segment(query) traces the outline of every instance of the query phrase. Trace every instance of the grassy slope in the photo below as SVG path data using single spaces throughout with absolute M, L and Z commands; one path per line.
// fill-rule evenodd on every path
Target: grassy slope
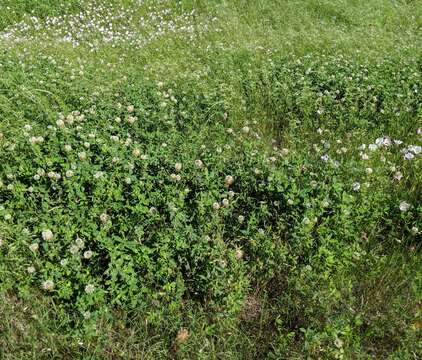
M 30 115 L 41 122 L 54 113 L 56 103 L 63 110 L 72 110 L 80 104 L 78 98 L 101 88 L 108 97 L 126 76 L 130 83 L 145 79 L 172 81 L 194 81 L 193 73 L 199 74 L 198 90 L 219 94 L 232 113 L 234 123 L 255 116 L 259 117 L 268 138 L 279 136 L 288 144 L 301 136 L 309 136 L 307 127 L 281 133 L 260 94 L 260 83 L 254 75 L 269 63 L 265 49 L 271 49 L 272 59 L 288 59 L 294 56 L 323 53 L 336 57 L 343 55 L 352 62 L 373 61 L 384 58 L 397 59 L 403 57 L 421 59 L 420 39 L 422 22 L 422 1 L 363 1 L 258 1 L 185 1 L 180 2 L 187 8 L 199 8 L 198 20 L 210 13 L 216 14 L 221 32 L 205 35 L 199 46 L 165 39 L 152 43 L 140 53 L 136 50 L 121 52 L 111 48 L 95 53 L 53 44 L 45 49 L 39 44 L 25 44 L 36 60 L 39 52 L 54 54 L 67 61 L 65 72 L 78 67 L 78 57 L 84 58 L 85 74 L 71 83 L 58 81 L 48 89 L 49 94 L 40 91 L 38 81 L 56 77 L 55 70 L 47 63 L 32 70 L 22 70 L 17 64 L 18 55 L 3 52 L 0 59 L 4 63 L 0 91 L 1 129 L 22 127 Z M 9 359 L 51 357 L 50 353 L 62 358 L 86 357 L 95 352 L 94 358 L 168 358 L 172 338 L 160 336 L 159 330 L 152 331 L 144 325 L 142 315 L 117 313 L 99 323 L 97 334 L 62 333 L 61 323 L 65 321 L 56 314 L 51 304 L 41 297 L 28 305 L 8 293 L 0 308 L 4 315 L 0 321 L 2 355 Z M 420 256 L 406 250 L 378 248 L 374 246 L 372 255 L 352 273 L 345 270 L 332 280 L 341 282 L 347 279 L 355 284 L 353 298 L 347 303 L 355 308 L 343 312 L 345 321 L 358 312 L 369 330 L 362 329 L 360 343 L 355 355 L 346 356 L 360 358 L 378 357 L 417 358 L 417 346 L 407 332 L 412 323 L 420 287 Z M 303 358 L 305 353 L 314 353 L 298 334 L 289 341 L 289 330 L 295 330 L 300 334 L 300 308 L 323 306 L 315 299 L 301 299 L 300 294 L 290 294 L 298 303 L 296 323 L 283 324 L 283 319 L 273 323 L 285 304 L 278 302 L 279 291 L 272 293 L 263 284 L 261 289 L 252 289 L 260 299 L 263 309 L 258 317 L 242 322 L 241 326 L 207 325 L 207 314 L 194 309 L 185 309 L 191 332 L 191 342 L 180 356 L 187 358 L 257 358 L 272 352 L 274 358 L 283 358 L 285 354 L 272 351 L 275 344 L 288 343 L 291 358 Z M 36 15 L 56 14 L 64 11 L 52 1 L 6 1 L 0 4 L 11 8 L 0 12 L 0 29 L 17 21 L 34 10 Z M 387 125 L 386 131 L 405 132 L 419 120 L 414 118 L 401 125 Z M 378 134 L 377 129 L 362 128 L 365 135 L 373 131 L 375 138 Z M 203 51 L 208 42 L 216 46 L 213 51 Z M 248 80 L 254 95 L 247 93 Z M 29 321 L 24 312 L 35 314 Z M 330 323 L 325 325 L 326 334 L 330 331 Z M 106 66 L 108 62 L 115 64 L 111 69 Z M 242 99 L 249 101 L 246 108 Z

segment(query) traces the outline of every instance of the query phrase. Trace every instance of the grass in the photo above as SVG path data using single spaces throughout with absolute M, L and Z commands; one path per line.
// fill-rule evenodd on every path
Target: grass
M 6 359 L 197 359 L 419 359 L 421 352 L 421 202 L 422 52 L 422 2 L 376 0 L 234 1 L 76 1 L 61 4 L 51 1 L 2 1 L 0 10 L 0 295 L 0 357 Z

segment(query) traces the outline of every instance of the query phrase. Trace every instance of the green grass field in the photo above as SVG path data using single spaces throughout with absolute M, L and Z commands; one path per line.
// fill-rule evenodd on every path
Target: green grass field
M 0 359 L 422 359 L 422 160 L 422 1 L 418 0 L 229 0 L 0 0 Z

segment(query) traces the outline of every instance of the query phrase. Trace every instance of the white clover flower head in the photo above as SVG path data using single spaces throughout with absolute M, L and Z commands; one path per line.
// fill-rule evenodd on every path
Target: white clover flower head
M 121 123 L 121 118 L 120 117 L 116 117 L 115 120 L 116 123 Z
M 311 179 L 310 184 L 312 188 L 316 188 L 318 186 L 318 182 L 314 180 L 312 180 Z
M 196 162 L 195 163 L 196 167 L 201 168 L 203 167 L 203 164 L 202 160 L 198 159 L 194 161 Z
M 233 186 L 234 180 L 233 176 L 229 175 L 228 174 L 225 178 L 225 185 L 228 187 L 230 187 L 232 184 Z
M 36 252 L 39 248 L 39 244 L 37 243 L 33 243 L 29 245 L 29 249 L 34 252 Z
M 86 152 L 79 152 L 78 155 L 78 157 L 81 161 L 86 160 L 87 157 Z
M 90 250 L 88 250 L 83 253 L 83 257 L 86 259 L 90 259 L 93 255 L 93 252 Z
M 352 185 L 353 192 L 354 191 L 359 191 L 361 186 L 359 182 L 354 182 Z
M 401 201 L 399 205 L 399 207 L 400 211 L 405 212 L 406 212 L 410 209 L 411 205 L 405 201 Z
M 288 205 L 293 205 L 294 203 L 295 202 L 291 199 L 288 199 L 287 202 Z
M 129 116 L 127 119 L 128 123 L 132 125 L 137 121 L 137 117 L 133 116 Z
M 260 235 L 264 235 L 265 234 L 265 230 L 261 228 L 260 229 L 259 227 L 258 232 Z
M 32 130 L 32 126 L 30 124 L 26 124 L 24 127 L 24 130 L 27 131 L 31 131 Z
M 391 145 L 391 141 L 390 137 L 386 136 L 378 138 L 375 140 L 375 144 L 379 146 L 385 146 L 387 147 Z
M 343 147 L 340 149 L 342 153 L 345 153 L 349 150 L 345 147 Z
M 64 145 L 64 151 L 67 152 L 71 152 L 72 150 L 72 146 L 68 144 Z
M 132 151 L 132 155 L 136 157 L 138 157 L 142 154 L 141 153 L 140 149 L 136 148 Z
M 27 267 L 27 271 L 30 275 L 31 274 L 35 273 L 36 270 L 34 266 L 31 266 Z
M 100 216 L 100 221 L 104 224 L 108 222 L 110 217 L 109 216 L 108 214 L 104 212 L 104 214 L 103 212 Z
M 409 152 L 406 152 L 404 156 L 404 159 L 407 160 L 411 160 L 415 157 L 413 153 Z
M 86 320 L 90 319 L 91 315 L 92 314 L 88 311 L 85 311 L 83 314 L 83 318 Z
M 330 202 L 328 200 L 324 200 L 322 203 L 322 207 L 325 208 L 329 207 L 330 206 Z
M 91 145 L 89 142 L 84 142 L 84 144 L 83 144 L 86 149 L 89 149 Z
M 217 153 L 222 153 L 222 151 L 223 151 L 221 147 L 217 147 L 216 150 Z
M 235 192 L 231 190 L 229 192 L 228 190 L 228 195 L 230 199 L 234 198 L 235 194 Z
M 280 152 L 282 156 L 287 156 L 289 153 L 289 149 L 285 148 L 282 148 Z
M 42 283 L 42 288 L 46 291 L 52 291 L 54 288 L 54 282 L 51 280 L 47 280 Z
M 236 249 L 235 252 L 235 257 L 238 261 L 239 260 L 243 259 L 244 255 L 244 251 L 240 249 Z
M 248 134 L 250 132 L 250 128 L 248 126 L 244 126 L 242 129 L 242 131 L 244 134 Z
M 366 153 L 362 153 L 361 155 L 361 159 L 364 160 L 368 160 L 369 158 L 369 157 Z
M 214 202 L 212 206 L 214 210 L 216 210 L 220 209 L 220 204 L 218 202 Z
M 243 223 L 245 219 L 246 218 L 242 215 L 239 215 L 238 217 L 238 221 L 239 223 Z
M 401 181 L 402 177 L 403 179 L 403 174 L 399 171 L 397 171 L 394 175 L 393 179 L 398 182 Z
M 61 267 L 62 266 L 66 266 L 68 263 L 68 259 L 61 259 L 60 262 Z
M 158 213 L 158 211 L 156 207 L 152 206 L 149 210 L 150 214 L 154 214 Z
M 411 228 L 411 231 L 412 235 L 418 235 L 419 231 L 418 227 L 414 226 Z
M 378 149 L 378 145 L 376 144 L 370 144 L 369 146 L 368 144 L 368 148 L 370 151 L 374 151 Z
M 129 185 L 130 184 L 132 183 L 132 179 L 130 177 L 126 177 L 125 179 L 125 183 Z
M 229 200 L 226 198 L 225 197 L 222 201 L 222 206 L 224 207 L 228 207 L 229 205 Z
M 369 167 L 365 169 L 366 174 L 370 175 L 371 174 L 373 173 L 373 169 Z
M 62 119 L 58 119 L 56 122 L 57 127 L 60 128 L 64 128 L 65 124 L 65 123 Z
M 325 154 L 326 155 L 321 156 L 321 160 L 324 160 L 322 161 L 327 162 L 329 159 L 329 155 Z
M 420 146 L 414 145 L 410 145 L 410 147 L 409 145 L 407 149 L 410 153 L 411 152 L 416 155 L 420 153 L 421 153 L 422 149 L 422 147 Z
M 101 178 L 104 174 L 102 171 L 96 171 L 93 176 L 96 180 L 97 179 Z
M 133 105 L 129 105 L 127 108 L 127 110 L 129 113 L 133 113 L 135 110 L 134 106 Z
M 8 221 L 12 219 L 12 216 L 9 214 L 5 214 L 4 216 L 4 220 Z
M 65 174 L 66 177 L 69 178 L 73 176 L 74 174 L 73 170 L 67 170 Z
M 302 224 L 307 225 L 311 224 L 311 220 L 307 217 L 304 217 L 302 221 Z
M 146 154 L 142 154 L 140 157 L 141 160 L 147 160 L 148 158 L 148 156 Z
M 176 163 L 174 167 L 176 172 L 180 172 L 182 169 L 182 165 L 179 161 L 178 163 Z
M 75 241 L 76 246 L 80 247 L 78 248 L 83 248 L 85 244 L 84 240 L 79 237 L 77 237 Z
M 233 134 L 234 132 L 235 131 L 231 128 L 229 128 L 226 130 L 228 134 Z
M 54 238 L 54 234 L 53 233 L 50 229 L 46 229 L 42 231 L 42 237 L 44 241 L 50 241 Z
M 92 294 L 95 290 L 95 286 L 91 284 L 89 284 L 85 286 L 85 293 L 90 294 Z
M 320 128 L 318 128 L 317 131 L 318 134 L 322 134 L 323 132 L 324 131 Z
M 366 149 L 366 144 L 361 144 L 363 145 L 360 145 L 358 149 L 362 151 Z

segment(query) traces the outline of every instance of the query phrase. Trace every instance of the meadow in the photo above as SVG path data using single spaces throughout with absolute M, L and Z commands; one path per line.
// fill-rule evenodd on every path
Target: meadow
M 420 359 L 422 355 L 422 146 L 422 0 L 67 0 L 0 0 L 0 359 Z

